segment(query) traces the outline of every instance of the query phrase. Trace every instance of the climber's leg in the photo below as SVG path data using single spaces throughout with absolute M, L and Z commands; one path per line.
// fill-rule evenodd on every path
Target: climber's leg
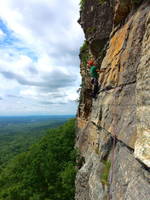
M 97 92 L 98 94 L 99 87 L 98 86 L 98 82 L 97 78 L 94 78 L 93 80 L 93 84 L 94 88 L 93 86 L 92 97 L 95 98 L 96 98 Z

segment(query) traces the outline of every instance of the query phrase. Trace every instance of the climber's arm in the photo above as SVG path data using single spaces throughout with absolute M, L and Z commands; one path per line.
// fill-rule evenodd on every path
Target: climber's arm
M 102 68 L 104 69 L 97 69 L 96 71 L 100 73 L 105 72 L 106 68 Z

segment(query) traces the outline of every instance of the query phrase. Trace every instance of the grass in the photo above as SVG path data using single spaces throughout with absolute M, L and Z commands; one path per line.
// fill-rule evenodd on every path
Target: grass
M 109 185 L 108 179 L 109 175 L 109 173 L 111 165 L 110 161 L 102 161 L 104 165 L 104 167 L 101 174 L 100 179 L 101 183 L 104 185 Z

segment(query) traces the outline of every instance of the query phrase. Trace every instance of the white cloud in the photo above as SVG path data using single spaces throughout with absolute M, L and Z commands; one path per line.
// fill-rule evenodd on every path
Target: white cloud
M 61 0 L 50 0 L 52 1 L 44 0 L 37 0 L 39 1 L 31 0 L 13 0 L 15 1 L 10 0 L 6 0 L 1 3 L 0 12 L 2 17 L 5 21 L 10 29 L 12 29 L 17 36 L 22 40 L 26 42 L 36 48 L 45 51 L 45 47 L 50 52 L 54 50 L 55 45 L 60 48 L 69 48 L 69 50 L 73 50 L 78 47 L 78 42 L 81 41 L 81 30 L 79 26 L 76 22 L 78 18 L 78 1 L 70 0 L 63 0 L 63 4 Z M 43 44 L 45 46 L 39 46 Z
M 5 37 L 5 33 L 0 29 L 0 40 L 1 40 Z
M 47 112 L 49 104 L 56 104 L 55 110 L 59 115 L 59 111 L 66 109 L 66 113 L 75 112 L 75 105 L 71 102 L 77 98 L 76 91 L 80 84 L 79 65 L 79 58 L 78 60 L 79 48 L 83 41 L 83 34 L 81 29 L 77 22 L 79 15 L 79 1 L 69 0 L 57 0 L 5 0 L 0 3 L 0 19 L 2 19 L 9 31 L 9 35 L 4 32 L 5 31 L 0 32 L 0 38 L 3 33 L 11 42 L 11 44 L 3 44 L 4 47 L 0 49 L 0 80 L 4 87 L 0 92 L 0 96 L 5 99 L 5 103 L 2 99 L 0 102 L 6 105 L 2 113 L 7 113 L 12 100 L 11 95 L 16 95 L 27 110 L 22 109 L 21 104 L 17 104 L 13 111 L 10 114 L 15 112 L 24 113 L 28 110 L 35 112 Z M 52 110 L 48 110 L 49 114 L 53 114 Z M 33 101 L 33 104 L 28 103 Z M 8 99 L 6 104 L 6 98 Z M 64 103 L 66 105 L 60 105 Z

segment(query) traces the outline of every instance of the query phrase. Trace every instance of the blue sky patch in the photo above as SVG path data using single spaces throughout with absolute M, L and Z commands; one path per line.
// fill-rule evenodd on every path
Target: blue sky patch
M 35 62 L 39 59 L 38 58 L 35 52 L 30 49 L 31 48 L 25 47 L 25 46 L 22 41 L 17 38 L 14 36 L 14 32 L 8 28 L 6 24 L 0 19 L 0 29 L 5 33 L 5 37 L 1 40 L 0 41 L 0 47 L 4 49 L 8 49 L 6 48 L 12 49 L 12 51 L 15 51 L 14 50 L 18 52 L 20 53 L 18 54 L 22 54 L 25 55 L 29 57 Z M 13 52 L 12 54 L 13 57 Z

